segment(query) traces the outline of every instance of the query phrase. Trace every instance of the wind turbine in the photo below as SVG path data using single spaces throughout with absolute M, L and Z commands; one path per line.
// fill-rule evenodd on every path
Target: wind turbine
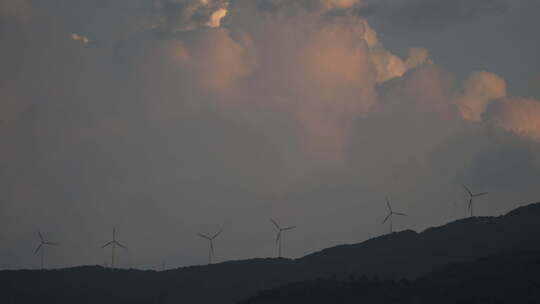
M 41 268 L 43 271 L 44 267 L 44 255 L 45 247 L 48 246 L 58 246 L 58 244 L 56 243 L 50 242 L 46 242 L 43 237 L 40 231 L 38 231 L 38 235 L 40 240 L 40 243 L 36 249 L 34 253 L 35 256 L 39 251 L 41 254 Z
M 393 231 L 393 220 L 392 220 L 394 215 L 404 216 L 408 216 L 406 214 L 393 211 L 390 203 L 388 199 L 389 198 L 386 198 L 386 202 L 389 212 L 385 219 L 383 220 L 383 224 L 384 223 L 389 220 L 390 220 L 390 233 L 394 232 Z
M 217 238 L 223 231 L 222 229 L 216 233 L 212 236 L 211 237 L 207 235 L 200 233 L 198 233 L 199 236 L 209 241 L 209 249 L 208 260 L 208 264 L 212 264 L 212 258 L 214 254 L 213 240 Z
M 274 225 L 278 231 L 276 239 L 276 243 L 278 244 L 278 258 L 281 258 L 282 256 L 282 240 L 281 236 L 283 231 L 286 231 L 291 230 L 296 228 L 296 226 L 285 227 L 283 228 L 278 225 L 273 219 L 270 219 L 270 220 Z
M 116 239 L 116 235 L 115 228 L 113 228 L 112 239 L 113 240 L 109 242 L 102 246 L 101 248 L 106 248 L 104 247 L 112 246 L 111 263 L 111 268 L 114 268 L 115 264 L 115 249 L 116 245 L 124 249 L 126 249 L 126 247 L 119 243 Z
M 464 185 L 462 185 L 467 192 L 469 196 L 469 202 L 468 206 L 470 213 L 470 217 L 474 216 L 473 215 L 473 198 L 481 196 L 488 194 L 488 192 L 485 192 L 474 194 L 472 192 L 468 187 L 463 184 Z

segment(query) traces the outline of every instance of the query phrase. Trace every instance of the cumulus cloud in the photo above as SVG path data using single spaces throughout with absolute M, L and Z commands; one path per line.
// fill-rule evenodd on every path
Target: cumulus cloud
M 371 58 L 377 69 L 377 82 L 381 83 L 404 75 L 409 69 L 413 69 L 425 63 L 429 63 L 430 62 L 428 50 L 419 48 L 410 48 L 408 58 L 404 61 L 398 56 L 387 50 L 378 39 L 377 33 L 369 24 L 366 19 L 361 19 L 364 28 L 363 37 L 369 47 Z
M 453 105 L 450 101 L 453 83 L 450 75 L 441 67 L 434 64 L 426 64 L 408 73 L 402 77 L 392 82 L 386 90 L 385 102 L 393 106 L 397 103 L 410 107 L 414 107 L 422 111 L 434 113 L 441 112 L 453 112 L 450 114 L 456 114 L 452 109 Z
M 229 2 L 224 0 L 154 0 L 154 7 L 160 15 L 158 24 L 153 27 L 159 27 L 162 31 L 171 32 L 176 32 L 187 31 L 205 27 L 212 28 L 220 27 L 222 19 L 226 17 L 228 10 Z
M 292 78 L 288 80 L 292 94 L 291 99 L 296 100 L 291 105 L 291 110 L 296 112 L 301 122 L 305 125 L 309 150 L 326 158 L 339 159 L 343 157 L 346 139 L 350 125 L 355 118 L 367 114 L 377 101 L 375 90 L 376 76 L 368 45 L 359 35 L 365 30 L 364 24 L 350 19 L 343 19 L 326 25 L 310 34 L 308 39 L 296 50 L 293 58 L 297 65 L 297 69 L 291 74 Z
M 483 71 L 481 72 L 473 72 L 464 83 L 464 93 L 455 100 L 464 119 L 474 121 L 480 121 L 484 112 L 485 112 L 489 102 L 506 96 L 506 81 L 494 74 Z
M 209 19 L 207 23 L 205 25 L 211 28 L 215 28 L 220 27 L 221 22 L 221 18 L 222 19 L 227 15 L 228 11 L 226 8 L 219 8 L 211 14 Z
M 408 56 L 405 63 L 407 69 L 413 69 L 424 64 L 428 64 L 432 63 L 431 59 L 429 57 L 429 53 L 426 49 L 422 48 L 416 48 L 412 47 L 414 48 L 409 48 L 408 52 Z
M 521 137 L 534 141 L 540 142 L 540 101 L 534 99 L 518 97 L 511 97 L 496 103 L 490 111 L 488 117 L 491 123 L 505 130 L 516 134 Z
M 253 29 L 246 29 L 251 35 L 256 55 L 257 66 L 249 82 L 250 87 L 255 82 L 259 94 L 263 86 L 264 93 L 255 104 L 271 109 L 289 112 L 295 115 L 303 128 L 300 132 L 306 134 L 302 140 L 306 146 L 306 151 L 320 160 L 343 160 L 350 128 L 353 121 L 368 114 L 379 103 L 376 91 L 377 84 L 401 77 L 408 71 L 430 62 L 428 51 L 420 48 L 410 48 L 408 58 L 404 60 L 386 49 L 379 40 L 376 32 L 365 19 L 350 14 L 326 15 L 327 10 L 352 8 L 360 2 L 331 2 L 320 3 L 319 9 L 310 8 L 308 3 L 302 3 L 291 1 L 263 1 L 275 5 L 273 10 L 262 9 L 249 3 L 239 7 L 237 11 L 244 10 L 256 16 L 257 27 Z M 286 6 L 303 5 L 301 11 L 293 14 L 287 13 Z M 250 97 L 258 93 L 249 88 L 240 89 L 241 93 Z M 236 16 L 231 16 L 230 26 L 235 27 Z M 252 106 L 255 102 L 251 101 L 246 106 Z
M 531 146 L 538 142 L 534 124 L 538 101 L 518 101 L 506 97 L 504 80 L 487 72 L 474 72 L 459 91 L 448 68 L 433 62 L 428 50 L 407 45 L 394 52 L 392 40 L 379 39 L 376 27 L 357 14 L 368 1 L 283 0 L 188 1 L 178 0 L 140 1 L 127 0 L 99 1 L 67 0 L 55 2 L 54 11 L 45 4 L 34 5 L 34 15 L 41 18 L 30 26 L 1 28 L 6 42 L 0 49 L 0 119 L 8 122 L 0 128 L 0 192 L 6 204 L 0 206 L 1 211 L 43 226 L 59 223 L 68 227 L 76 225 L 84 231 L 72 236 L 73 229 L 58 229 L 58 238 L 88 239 L 99 241 L 107 230 L 95 232 L 96 222 L 105 226 L 114 223 L 133 233 L 128 243 L 137 244 L 140 236 L 151 233 L 132 223 L 151 222 L 155 231 L 188 231 L 177 237 L 186 244 L 185 256 L 179 258 L 175 247 L 157 244 L 160 240 L 148 237 L 161 252 L 171 252 L 173 263 L 184 265 L 200 262 L 196 243 L 190 243 L 195 229 L 224 221 L 232 232 L 239 220 L 237 210 L 258 235 L 267 231 L 258 219 L 281 213 L 299 224 L 309 224 L 310 217 L 339 218 L 345 226 L 327 231 L 332 236 L 302 243 L 296 250 L 297 255 L 334 243 L 372 236 L 382 229 L 372 215 L 385 210 L 381 198 L 388 193 L 420 218 L 423 211 L 441 215 L 432 222 L 419 221 L 413 229 L 447 219 L 447 213 L 439 211 L 445 203 L 431 198 L 452 198 L 456 191 L 451 185 L 466 180 L 480 187 L 505 184 L 494 182 L 500 172 L 513 172 L 514 167 L 506 165 L 488 180 L 485 172 L 505 159 L 519 160 L 520 168 L 531 167 L 531 177 L 538 176 L 528 157 L 519 156 L 524 143 Z M 21 223 L 3 221 L 0 231 L 17 231 L 19 235 L 3 234 L 17 244 L 7 264 L 28 263 L 22 255 L 32 231 Z M 243 242 L 244 233 L 230 233 L 235 244 L 250 244 L 229 247 L 223 259 L 267 255 L 271 250 L 262 243 Z M 62 251 L 62 263 L 101 263 L 98 250 Z M 101 43 L 83 50 L 67 37 L 75 30 L 71 38 L 82 45 L 91 40 L 79 33 L 89 33 Z M 493 139 L 490 126 L 517 134 L 528 141 L 516 140 L 514 135 Z M 142 264 L 149 265 L 161 257 L 140 247 Z M 368 232 L 357 235 L 358 213 Z M 505 151 L 499 156 L 482 163 L 495 150 Z M 353 231 L 344 239 L 334 239 L 344 231 Z M 518 143 L 506 150 L 509 136 Z M 476 123 L 464 123 L 463 117 L 473 120 L 485 119 Z M 80 216 L 64 216 L 75 209 Z
M 377 33 L 365 19 L 353 16 L 356 8 L 362 6 L 362 2 L 348 0 L 342 1 L 328 0 L 310 1 L 264 0 L 259 0 L 257 8 L 259 12 L 263 11 L 262 19 L 269 18 L 263 13 L 268 12 L 277 14 L 280 22 L 288 22 L 282 19 L 290 19 L 297 20 L 296 24 L 302 20 L 308 24 L 313 25 L 337 22 L 347 18 L 356 20 L 357 36 L 362 38 L 368 45 L 371 60 L 375 66 L 377 75 L 377 82 L 381 83 L 397 77 L 401 77 L 407 70 L 415 68 L 420 65 L 430 61 L 428 51 L 421 48 L 412 47 L 409 51 L 409 57 L 405 59 L 401 58 L 385 48 L 378 38 Z M 245 8 L 251 5 L 241 1 L 237 5 L 245 11 L 251 10 Z M 337 9 L 341 13 L 334 13 Z M 287 24 L 294 24 L 294 21 Z
M 231 91 L 238 80 L 250 74 L 256 64 L 253 52 L 252 39 L 247 35 L 240 36 L 234 40 L 227 29 L 218 29 L 202 33 L 188 43 L 180 41 L 174 41 L 170 44 L 172 60 L 177 64 L 180 69 L 187 69 L 187 72 L 194 76 L 204 89 L 219 93 L 226 93 Z

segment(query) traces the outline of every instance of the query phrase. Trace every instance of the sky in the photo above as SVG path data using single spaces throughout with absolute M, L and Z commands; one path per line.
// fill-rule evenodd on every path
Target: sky
M 39 268 L 39 257 L 33 254 L 39 242 L 37 231 L 60 246 L 46 249 L 46 266 L 54 268 L 107 263 L 111 252 L 100 247 L 110 240 L 113 227 L 126 250 L 118 252 L 117 266 L 155 269 L 205 264 L 209 244 L 196 233 L 212 234 L 223 228 L 223 232 L 215 241 L 215 262 L 277 255 L 272 219 L 284 226 L 298 226 L 283 235 L 283 256 L 295 258 L 338 244 L 356 243 L 387 233 L 385 197 L 390 200 L 395 211 L 409 215 L 394 219 L 395 230 L 421 230 L 469 216 L 463 183 L 476 192 L 490 192 L 475 201 L 475 216 L 498 216 L 517 207 L 540 201 L 540 43 L 536 32 L 540 25 L 540 3 L 535 0 L 227 0 L 2 0 L 0 8 L 0 269 Z

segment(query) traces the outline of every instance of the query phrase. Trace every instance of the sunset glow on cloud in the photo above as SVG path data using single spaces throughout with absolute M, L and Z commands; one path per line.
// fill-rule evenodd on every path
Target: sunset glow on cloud
M 525 98 L 514 97 L 505 99 L 495 106 L 493 113 L 490 113 L 490 117 L 495 125 L 507 131 L 512 132 L 524 138 L 536 141 L 540 141 L 540 100 Z

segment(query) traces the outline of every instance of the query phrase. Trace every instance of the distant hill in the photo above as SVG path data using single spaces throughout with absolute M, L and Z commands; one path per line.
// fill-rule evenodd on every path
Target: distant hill
M 346 281 L 341 281 L 329 279 L 319 279 L 296 283 L 270 290 L 260 292 L 255 296 L 239 303 L 244 304 L 324 304 L 332 303 L 349 304 L 365 303 L 376 304 L 389 304 L 393 303 L 408 304 L 430 304 L 434 303 L 443 304 L 468 303 L 472 304 L 489 303 L 540 303 L 540 252 L 526 252 L 491 256 L 470 262 L 448 266 L 441 270 L 413 281 L 403 280 L 397 282 L 388 280 L 384 281 L 364 277 L 360 278 L 351 278 Z
M 0 271 L 0 303 L 181 303 L 234 303 L 258 292 L 291 283 L 320 278 L 340 280 L 353 276 L 359 277 L 363 275 L 387 279 L 416 278 L 441 269 L 451 263 L 461 263 L 497 254 L 540 250 L 540 203 L 517 209 L 501 217 L 478 217 L 460 220 L 419 233 L 410 230 L 386 235 L 357 244 L 338 246 L 320 251 L 295 260 L 283 259 L 257 259 L 227 262 L 213 265 L 188 267 L 162 272 L 130 270 L 114 270 L 91 266 L 45 271 L 28 270 L 10 271 Z

